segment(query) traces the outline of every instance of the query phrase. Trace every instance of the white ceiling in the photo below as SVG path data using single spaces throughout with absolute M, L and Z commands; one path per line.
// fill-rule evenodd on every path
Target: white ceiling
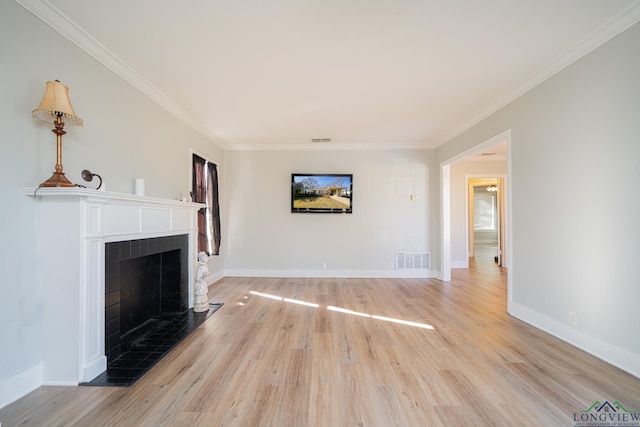
M 114 0 L 97 2 L 82 0 L 16 0 L 205 136 L 225 149 L 392 148 L 437 147 L 607 40 L 640 20 L 640 0 L 203 0 Z M 311 143 L 312 138 L 331 138 L 331 143 Z

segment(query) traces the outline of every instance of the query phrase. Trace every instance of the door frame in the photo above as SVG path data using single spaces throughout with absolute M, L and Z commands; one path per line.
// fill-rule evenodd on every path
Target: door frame
M 507 278 L 507 301 L 509 306 L 511 299 L 513 268 L 513 241 L 511 228 L 512 220 L 512 186 L 508 184 L 512 182 L 511 155 L 511 130 L 509 129 L 497 135 L 482 142 L 459 154 L 446 159 L 440 162 L 440 176 L 441 238 L 440 280 L 451 281 L 451 210 L 450 203 L 451 195 L 450 168 L 451 164 L 473 155 L 481 153 L 485 149 L 503 141 L 507 141 L 507 176 L 505 188 L 504 209 L 505 233 L 505 243 L 506 267 L 509 271 Z

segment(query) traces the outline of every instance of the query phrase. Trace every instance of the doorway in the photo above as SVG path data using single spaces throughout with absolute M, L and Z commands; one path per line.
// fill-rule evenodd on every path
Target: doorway
M 467 192 L 466 196 L 465 215 L 467 219 L 465 226 L 465 234 L 467 258 L 473 258 L 486 264 L 490 261 L 501 267 L 505 265 L 503 253 L 505 232 L 504 209 L 504 189 L 506 178 L 505 174 L 485 175 L 472 174 L 465 177 Z
M 506 174 L 492 174 L 484 177 L 499 178 L 501 195 L 496 199 L 501 201 L 497 209 L 501 212 L 501 222 L 499 227 L 502 231 L 499 241 L 500 249 L 500 265 L 507 269 L 511 270 L 511 258 L 512 238 L 509 226 L 510 222 L 511 190 L 509 184 L 511 178 L 510 157 L 511 131 L 507 130 L 479 144 L 464 152 L 443 161 L 440 168 L 441 176 L 441 248 L 440 279 L 444 281 L 451 281 L 452 257 L 452 249 L 460 239 L 460 227 L 468 229 L 461 234 L 469 235 L 469 229 L 474 230 L 469 226 L 468 213 L 462 219 L 452 220 L 453 216 L 461 216 L 459 210 L 452 208 L 452 204 L 460 195 L 460 191 L 466 194 L 468 187 L 461 180 L 462 188 L 455 183 L 457 176 L 451 173 L 452 165 L 475 156 L 480 156 L 490 148 L 500 144 L 505 145 Z M 507 281 L 507 287 L 508 299 L 510 299 L 512 274 L 508 274 Z M 467 236 L 466 249 L 470 248 L 469 240 Z M 456 240 L 452 239 L 452 235 L 457 235 Z M 454 267 L 460 267 L 455 262 Z

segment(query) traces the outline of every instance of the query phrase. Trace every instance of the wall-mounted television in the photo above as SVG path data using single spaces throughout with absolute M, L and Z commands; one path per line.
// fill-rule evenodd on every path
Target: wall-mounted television
M 315 174 L 293 173 L 291 177 L 291 213 L 352 213 L 353 182 L 353 178 L 352 174 Z

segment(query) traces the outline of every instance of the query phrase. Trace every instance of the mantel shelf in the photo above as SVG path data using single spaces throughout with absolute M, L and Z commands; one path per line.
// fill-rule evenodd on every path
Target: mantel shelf
M 73 197 L 82 198 L 93 201 L 106 203 L 110 200 L 140 205 L 150 205 L 185 208 L 190 208 L 196 210 L 206 207 L 206 204 L 169 199 L 106 191 L 76 187 L 62 187 L 58 188 L 40 187 L 31 187 L 21 189 L 25 195 L 36 198 L 41 197 L 51 198 L 62 197 Z

